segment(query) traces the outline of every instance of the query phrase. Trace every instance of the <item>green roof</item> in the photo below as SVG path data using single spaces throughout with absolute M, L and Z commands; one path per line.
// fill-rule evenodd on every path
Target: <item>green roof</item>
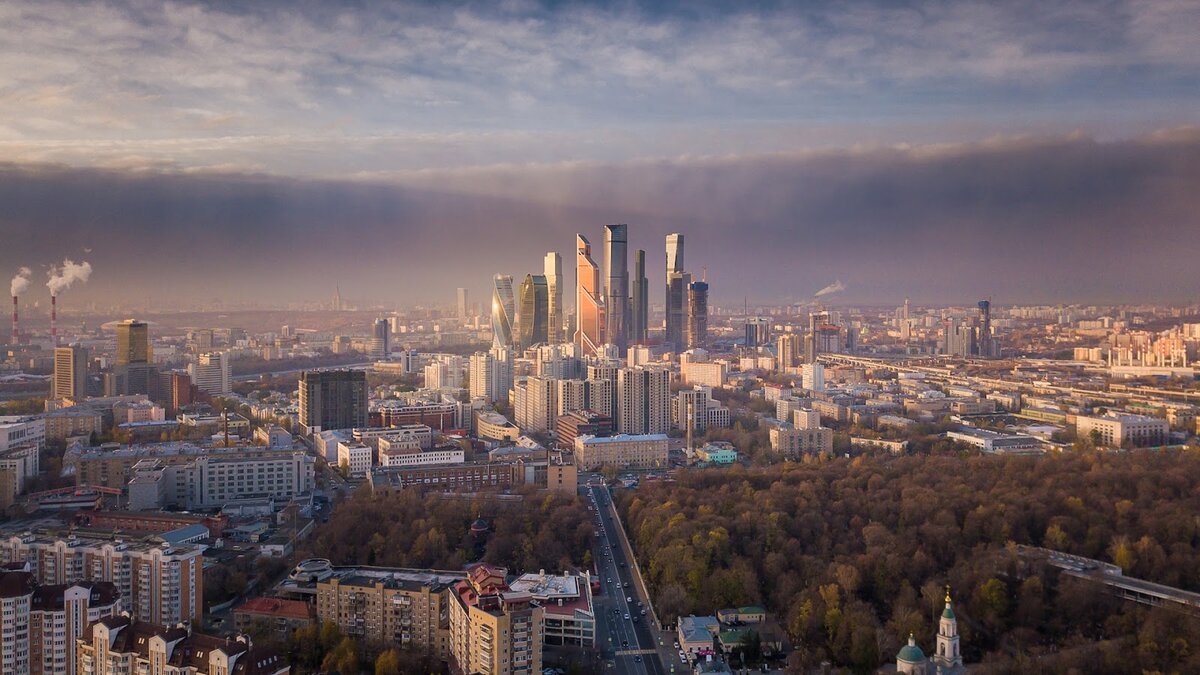
M 901 648 L 897 656 L 897 660 L 912 663 L 918 663 L 925 660 L 925 656 L 920 647 L 914 644 L 908 644 Z
M 948 602 L 942 614 L 942 618 L 956 620 L 956 616 Z

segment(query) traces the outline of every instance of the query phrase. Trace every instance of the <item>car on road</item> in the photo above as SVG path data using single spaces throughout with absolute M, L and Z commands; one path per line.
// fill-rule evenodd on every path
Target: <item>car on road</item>
M 630 615 L 628 613 L 624 614 L 624 620 L 628 620 L 630 619 Z
M 642 661 L 642 657 L 639 655 L 634 657 L 636 658 L 634 659 L 636 663 L 641 663 Z
M 612 580 L 611 577 L 606 579 L 606 583 L 612 584 Z
M 685 663 L 687 663 L 687 657 L 685 653 L 681 650 L 679 652 L 678 650 L 678 655 L 681 661 Z
M 627 597 L 627 602 L 633 602 L 632 597 Z
M 623 586 L 625 587 L 623 588 L 628 588 L 629 586 L 629 582 L 625 582 Z

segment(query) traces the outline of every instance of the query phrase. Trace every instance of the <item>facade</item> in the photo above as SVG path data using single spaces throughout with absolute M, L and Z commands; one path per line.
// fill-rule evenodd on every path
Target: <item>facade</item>
M 617 431 L 622 434 L 654 434 L 667 433 L 671 428 L 670 395 L 670 372 L 664 368 L 639 367 L 623 368 L 618 371 L 617 386 Z
M 824 427 L 808 428 L 799 428 L 789 423 L 782 423 L 770 427 L 769 436 L 772 450 L 786 455 L 795 457 L 805 454 L 815 454 L 832 452 L 832 430 Z
M 388 321 L 383 318 L 376 318 L 373 323 L 371 337 L 369 343 L 369 355 L 372 359 L 379 360 L 386 359 L 390 352 L 390 327 Z
M 335 574 L 317 583 L 316 612 L 318 620 L 336 623 L 344 634 L 354 637 L 371 648 L 382 649 L 392 645 L 428 650 L 442 659 L 449 659 L 449 587 L 466 576 L 460 572 L 443 572 L 394 568 L 338 568 Z
M 344 467 L 350 476 L 364 476 L 371 471 L 373 463 L 373 451 L 371 447 L 359 442 L 340 442 L 338 446 L 338 467 Z
M 269 650 L 251 647 L 249 639 L 243 635 L 233 639 L 191 633 L 187 628 L 139 621 L 126 615 L 101 619 L 89 625 L 77 643 L 77 672 L 81 675 L 285 675 L 291 671 L 285 656 Z
M 56 585 L 39 585 L 31 572 L 26 569 L 0 571 L 0 610 L 4 618 L 0 632 L 0 673 L 75 674 L 76 639 L 80 637 L 89 623 L 120 612 L 120 596 L 112 583 L 83 581 Z
M 1076 421 L 1076 432 L 1079 437 L 1090 437 L 1095 436 L 1100 444 L 1110 447 L 1119 447 L 1127 444 L 1137 447 L 1164 445 L 1169 441 L 1169 422 L 1165 419 L 1140 415 L 1123 415 L 1112 414 L 1100 417 L 1077 416 Z
M 196 362 L 190 366 L 189 373 L 192 382 L 199 390 L 214 396 L 228 395 L 231 391 L 231 368 L 228 352 L 210 352 L 198 355 Z
M 308 434 L 333 429 L 347 429 L 367 426 L 368 406 L 367 380 L 365 371 L 345 370 L 328 370 L 324 371 L 305 371 L 301 376 L 299 384 L 300 411 L 299 420 Z
M 409 447 L 393 447 L 385 449 L 381 447 L 379 454 L 381 466 L 388 467 L 422 466 L 433 465 L 460 464 L 465 461 L 465 453 L 460 447 L 452 445 L 425 450 Z
M 709 286 L 705 281 L 691 283 L 688 290 L 688 327 L 686 345 L 689 349 L 703 347 L 707 344 L 708 308 L 708 300 Z
M 57 585 L 84 581 L 113 583 L 120 595 L 121 607 L 140 619 L 171 624 L 198 622 L 203 614 L 202 548 L 186 545 L 170 546 L 151 543 L 77 537 L 36 536 L 26 533 L 0 539 L 0 562 L 8 564 L 26 564 L 36 584 Z
M 125 366 L 137 364 L 148 364 L 153 362 L 147 323 L 132 319 L 128 319 L 118 323 L 116 327 L 117 341 L 115 360 L 117 366 Z
M 800 362 L 802 351 L 802 341 L 799 335 L 794 333 L 782 333 L 776 339 L 776 361 L 777 369 L 784 371 L 797 366 Z
M 459 672 L 487 675 L 534 675 L 541 672 L 544 608 L 530 594 L 513 592 L 506 583 L 507 570 L 480 563 L 468 568 L 467 578 L 453 585 L 449 596 L 449 629 L 450 653 Z
M 684 234 L 673 233 L 666 236 L 666 272 L 665 313 L 665 343 L 674 351 L 682 351 L 686 344 L 688 289 L 691 283 L 690 276 L 684 270 Z
M 697 361 L 690 358 L 681 359 L 681 379 L 685 384 L 720 388 L 724 386 L 729 373 L 729 362 L 720 359 L 712 361 L 702 360 Z
M 527 275 L 520 287 L 520 311 L 517 318 L 517 339 L 518 349 L 525 349 L 534 345 L 548 342 L 549 304 L 548 282 L 544 275 Z
M 579 348 L 582 356 L 594 356 L 598 354 L 604 341 L 605 309 L 600 284 L 599 268 L 592 258 L 590 242 L 582 234 L 578 234 L 576 245 L 576 329 L 574 341 Z
M 547 342 L 554 344 L 565 342 L 565 334 L 563 304 L 563 284 L 562 261 L 561 255 L 556 252 L 549 252 L 545 255 L 543 272 L 546 280 L 548 304 L 547 309 Z
M 668 460 L 669 450 L 669 436 L 661 434 L 634 435 L 622 434 L 609 437 L 598 437 L 587 435 L 578 436 L 575 440 L 575 462 L 581 470 L 593 470 L 603 466 L 630 467 L 648 467 L 665 466 Z
M 88 353 L 86 348 L 76 345 L 65 346 L 54 349 L 54 372 L 51 391 L 51 398 L 68 398 L 76 400 L 84 399 L 87 395 Z
M 432 401 L 421 401 L 410 403 L 395 401 L 388 401 L 369 413 L 370 427 L 396 427 L 417 424 L 425 425 L 440 431 L 462 427 L 464 422 L 459 404 L 447 401 L 436 402 Z
M 802 387 L 807 390 L 813 392 L 825 392 L 824 366 L 820 363 L 805 363 L 802 368 Z
M 582 576 L 565 573 L 561 575 L 548 575 L 543 571 L 523 575 L 509 583 L 512 594 L 522 594 L 530 596 L 544 608 L 543 643 L 547 645 L 565 645 L 591 648 L 595 642 L 595 614 L 592 601 L 590 577 L 586 571 Z
M 629 283 L 627 250 L 628 228 L 626 224 L 605 225 L 605 252 L 604 263 L 606 322 L 604 334 L 606 342 L 615 345 L 619 352 L 623 352 L 628 343 L 628 329 L 630 316 L 629 305 Z
M 555 429 L 558 406 L 558 379 L 531 376 L 513 388 L 513 405 L 516 425 L 527 432 L 549 432 Z
M 472 398 L 482 398 L 489 403 L 506 399 L 512 387 L 513 376 L 512 351 L 506 348 L 495 348 L 488 352 L 478 352 L 470 357 L 469 366 L 469 393 Z
M 561 447 L 573 448 L 577 437 L 585 435 L 602 437 L 609 436 L 613 433 L 613 421 L 611 417 L 588 409 L 581 409 L 559 415 L 556 422 L 557 441 Z
M 634 260 L 634 273 L 631 283 L 631 304 L 630 311 L 631 317 L 629 334 L 632 344 L 645 344 L 648 339 L 648 324 L 649 300 L 648 296 L 649 284 L 646 274 L 646 251 L 637 249 Z
M 521 429 L 501 414 L 490 411 L 477 411 L 475 415 L 475 430 L 478 437 L 492 440 L 513 442 L 521 433 Z
M 491 324 L 493 335 L 493 347 L 511 347 L 513 343 L 513 322 L 515 311 L 513 288 L 513 280 L 511 276 L 498 274 L 493 277 L 493 286 L 491 310 Z
M 744 346 L 752 348 L 769 344 L 770 336 L 770 324 L 767 319 L 760 317 L 747 318 L 744 327 Z
M 131 502 L 137 495 L 145 509 L 170 504 L 183 508 L 203 508 L 218 507 L 229 501 L 255 496 L 292 497 L 311 491 L 314 483 L 314 458 L 303 452 L 254 446 L 227 448 L 203 447 L 187 443 L 167 443 L 118 447 L 70 448 L 64 456 L 63 464 L 74 472 L 77 484 L 123 489 L 128 485 Z

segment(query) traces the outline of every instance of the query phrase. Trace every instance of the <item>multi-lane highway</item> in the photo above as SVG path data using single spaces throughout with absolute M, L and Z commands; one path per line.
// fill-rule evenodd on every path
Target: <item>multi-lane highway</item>
M 597 622 L 597 644 L 608 661 L 614 662 L 615 672 L 621 675 L 645 674 L 662 675 L 685 672 L 682 661 L 661 655 L 674 653 L 670 644 L 664 644 L 666 637 L 652 625 L 649 599 L 642 594 L 620 540 L 608 491 L 602 484 L 589 483 L 584 489 L 593 509 L 593 523 L 598 535 L 594 552 L 601 589 L 594 599 Z

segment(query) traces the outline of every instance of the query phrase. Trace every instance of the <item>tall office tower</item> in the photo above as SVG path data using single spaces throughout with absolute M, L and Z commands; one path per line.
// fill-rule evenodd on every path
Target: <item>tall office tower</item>
M 708 294 L 709 286 L 705 281 L 691 283 L 689 288 L 687 348 L 691 349 L 705 346 L 707 342 L 708 312 Z
M 178 412 L 181 408 L 192 404 L 193 400 L 193 387 L 190 374 L 185 372 L 171 372 L 170 377 L 169 405 L 170 409 L 169 412 L 173 415 Z
M 646 253 L 643 249 L 635 252 L 634 274 L 631 289 L 631 314 L 630 337 L 631 341 L 636 344 L 646 344 L 648 336 L 648 282 L 645 264 Z
M 371 338 L 369 342 L 369 355 L 372 359 L 379 360 L 386 359 L 390 350 L 390 328 L 388 320 L 383 318 L 378 318 L 373 321 Z
M 592 258 L 590 242 L 581 234 L 577 234 L 577 244 L 576 329 L 574 342 L 580 347 L 582 356 L 595 356 L 599 351 L 600 346 L 604 341 L 604 306 L 600 286 L 599 268 Z
M 468 317 L 468 299 L 467 288 L 457 288 L 457 318 L 461 320 L 466 320 Z
M 624 224 L 605 225 L 605 252 L 604 265 L 606 318 L 605 341 L 616 346 L 619 352 L 623 352 L 628 343 L 629 307 L 629 282 L 627 252 L 627 234 L 628 226 Z
M 491 321 L 493 333 L 493 346 L 500 347 L 510 347 L 513 343 L 512 323 L 514 315 L 514 309 L 513 280 L 511 276 L 498 274 L 494 276 L 491 312 Z
M 548 320 L 547 342 L 554 344 L 566 342 L 563 312 L 563 291 L 562 258 L 558 252 L 548 252 L 544 259 L 544 273 L 547 285 L 548 303 Z
M 752 318 L 747 318 L 744 328 L 744 346 L 752 348 L 768 344 L 770 339 L 769 332 L 770 325 L 768 319 L 761 317 L 754 317 Z
M 51 397 L 56 399 L 65 398 L 70 398 L 78 401 L 86 397 L 88 354 L 86 348 L 78 345 L 56 348 L 54 356 L 54 375 L 52 385 Z
M 828 314 L 823 312 L 811 312 L 809 318 L 809 329 L 808 334 L 805 339 L 805 363 L 815 363 L 820 351 L 820 338 L 818 334 L 820 325 L 821 326 L 828 322 Z
M 671 425 L 671 411 L 670 372 L 664 368 L 642 367 L 623 368 L 618 371 L 617 388 L 617 425 L 618 433 L 627 434 L 640 434 L 669 433 Z
M 198 356 L 196 363 L 191 364 L 189 373 L 192 381 L 199 390 L 214 396 L 226 395 L 231 392 L 231 375 L 229 355 L 225 352 L 210 352 Z
M 148 330 L 148 325 L 144 322 L 128 319 L 118 323 L 116 328 L 117 333 L 116 365 L 146 364 L 152 361 Z
M 367 372 L 354 370 L 303 371 L 299 382 L 300 404 L 299 420 L 308 434 L 326 430 L 347 429 L 367 426 L 368 413 Z
M 520 309 L 517 319 L 517 339 L 518 349 L 522 350 L 548 341 L 548 286 L 546 277 L 542 275 L 527 275 L 520 287 Z
M 665 312 L 665 343 L 674 351 L 682 351 L 686 345 L 688 289 L 691 283 L 690 276 L 684 270 L 684 234 L 674 233 L 666 236 L 666 291 L 664 308 Z
M 779 336 L 776 341 L 776 362 L 778 370 L 785 370 L 789 368 L 794 368 L 798 363 L 800 358 L 802 346 L 800 336 L 795 333 L 784 333 Z
M 978 302 L 979 315 L 979 330 L 977 343 L 979 356 L 986 358 L 993 358 L 999 355 L 994 352 L 994 343 L 991 331 L 990 310 L 990 301 L 986 300 L 982 300 Z

